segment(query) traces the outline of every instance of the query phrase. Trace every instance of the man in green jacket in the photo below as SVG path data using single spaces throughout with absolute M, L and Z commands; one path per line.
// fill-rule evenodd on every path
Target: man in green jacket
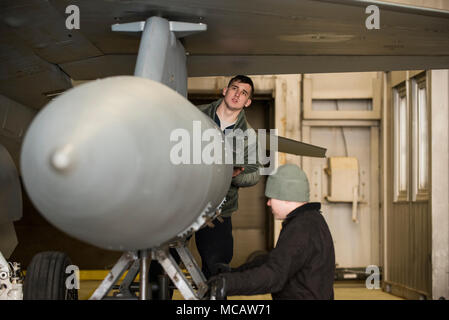
M 215 219 L 213 228 L 208 226 L 198 230 L 195 234 L 196 245 L 202 260 L 202 271 L 207 278 L 214 275 L 219 271 L 214 269 L 216 265 L 222 263 L 228 264 L 232 260 L 233 254 L 233 247 L 232 224 L 231 217 L 232 213 L 238 209 L 238 189 L 241 187 L 249 187 L 255 185 L 260 179 L 259 168 L 259 164 L 248 161 L 249 155 L 247 140 L 244 145 L 244 150 L 236 150 L 239 146 L 238 142 L 234 144 L 234 154 L 241 152 L 244 154 L 244 163 L 234 164 L 233 178 L 228 192 L 226 196 L 226 200 L 221 210 L 221 215 L 222 219 Z M 226 135 L 234 132 L 238 129 L 245 133 L 248 129 L 252 129 L 248 122 L 247 122 L 244 109 L 250 106 L 252 97 L 254 92 L 254 86 L 252 81 L 248 76 L 238 75 L 231 79 L 227 87 L 222 90 L 223 98 L 206 105 L 198 106 L 198 108 L 212 119 L 221 129 Z

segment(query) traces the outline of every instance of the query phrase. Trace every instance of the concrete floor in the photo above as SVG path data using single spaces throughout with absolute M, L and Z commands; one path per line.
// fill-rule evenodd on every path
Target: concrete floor
M 394 296 L 385 292 L 380 289 L 376 290 L 372 290 L 366 289 L 364 282 L 344 281 L 337 281 L 334 285 L 335 300 L 403 300 L 402 298 Z M 101 281 L 93 280 L 84 280 L 80 281 L 79 300 L 87 300 L 101 283 Z M 271 300 L 271 294 L 265 294 L 267 295 L 243 296 L 234 296 L 227 298 L 230 300 Z M 173 300 L 183 300 L 183 298 L 179 291 L 175 290 Z

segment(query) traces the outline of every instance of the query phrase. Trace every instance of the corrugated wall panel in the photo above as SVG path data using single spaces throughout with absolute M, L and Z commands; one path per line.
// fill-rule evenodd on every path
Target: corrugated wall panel
M 387 282 L 403 287 L 404 293 L 409 297 L 417 297 L 413 294 L 408 294 L 404 291 L 416 291 L 416 293 L 424 294 L 430 297 L 431 292 L 430 283 L 430 263 L 429 256 L 431 248 L 429 239 L 430 235 L 429 214 L 430 212 L 428 202 L 418 203 L 392 203 L 388 218 L 389 230 L 388 244 L 387 244 L 389 276 Z
M 392 93 L 391 84 L 391 74 L 387 84 L 388 91 L 387 104 L 388 112 L 387 119 L 383 119 L 388 123 L 386 135 L 387 151 L 388 149 L 387 164 L 384 166 L 387 171 L 388 180 L 386 185 L 387 193 L 386 206 L 387 204 L 387 224 L 386 228 L 387 236 L 386 250 L 387 262 L 387 276 L 384 282 L 391 285 L 392 293 L 411 299 L 415 299 L 419 298 L 423 295 L 431 299 L 431 219 L 431 211 L 429 201 L 412 202 L 393 202 L 394 167 L 393 132 L 394 123 L 393 118 L 394 108 L 391 97 Z M 408 166 L 411 168 L 411 161 Z

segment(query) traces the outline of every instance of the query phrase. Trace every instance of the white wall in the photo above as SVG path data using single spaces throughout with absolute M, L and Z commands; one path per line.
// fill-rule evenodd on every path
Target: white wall
M 432 156 L 431 169 L 432 189 L 431 191 L 432 197 L 432 296 L 434 300 L 442 297 L 449 299 L 449 207 L 449 102 L 449 70 L 433 70 L 431 72 L 432 134 L 431 152 Z

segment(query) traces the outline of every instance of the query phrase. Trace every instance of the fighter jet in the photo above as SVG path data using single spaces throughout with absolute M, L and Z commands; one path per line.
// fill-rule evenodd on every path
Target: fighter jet
M 3 132 L 13 131 L 0 137 L 17 165 L 20 161 L 17 146 L 21 146 L 20 166 L 23 182 L 32 201 L 46 219 L 69 235 L 98 247 L 124 251 L 123 255 L 90 299 L 104 299 L 124 272 L 129 270 L 118 297 L 133 298 L 130 288 L 140 270 L 139 299 L 149 298 L 147 273 L 149 258 L 158 260 L 186 299 L 209 299 L 205 279 L 185 245 L 186 238 L 218 215 L 230 183 L 233 165 L 228 163 L 175 164 L 169 161 L 171 151 L 170 134 L 180 128 L 193 135 L 192 122 L 197 121 L 203 130 L 211 129 L 221 133 L 212 122 L 187 100 L 187 77 L 223 75 L 369 71 L 449 68 L 449 15 L 446 11 L 384 1 L 329 0 L 325 1 L 225 1 L 93 1 L 30 1 L 5 1 L 0 4 L 2 62 L 1 98 L 8 111 L 4 117 Z M 277 150 L 303 156 L 325 157 L 325 149 L 276 136 L 268 136 L 279 141 Z M 168 252 L 168 247 L 175 247 L 193 279 L 188 281 Z M 72 80 L 95 80 L 72 89 Z M 224 155 L 228 150 L 222 135 L 219 146 Z M 9 212 L 12 205 L 6 204 L 3 212 Z M 17 178 L 4 183 L 17 184 Z M 32 284 L 24 286 L 34 292 Z M 40 276 L 30 274 L 30 280 Z

